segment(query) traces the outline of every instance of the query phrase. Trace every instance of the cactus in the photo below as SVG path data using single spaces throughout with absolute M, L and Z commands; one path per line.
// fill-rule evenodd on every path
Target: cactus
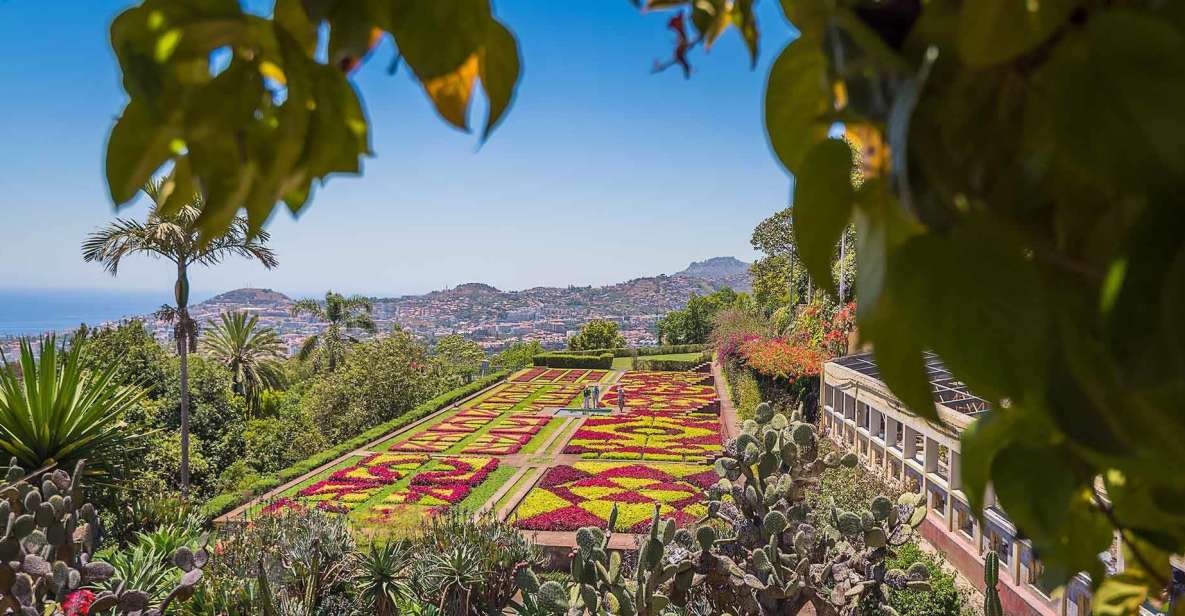
M 530 570 L 522 571 L 519 585 L 534 605 L 553 615 L 606 614 L 655 615 L 667 605 L 684 606 L 691 587 L 703 588 L 713 606 L 727 606 L 729 613 L 766 616 L 796 614 L 809 602 L 821 614 L 896 613 L 888 604 L 889 591 L 929 591 L 929 570 L 920 563 L 906 570 L 885 568 L 894 548 L 907 543 L 926 515 L 919 495 L 907 493 L 895 502 L 881 495 L 872 500 L 867 510 L 855 512 L 830 508 L 831 528 L 815 528 L 806 495 L 816 490 L 821 476 L 828 468 L 856 466 L 855 454 L 819 456 L 818 438 L 813 426 L 801 420 L 801 410 L 788 417 L 762 402 L 737 438 L 729 441 L 713 466 L 721 479 L 707 491 L 707 513 L 694 529 L 675 530 L 672 521 L 660 521 L 657 506 L 649 537 L 642 542 L 637 569 L 631 579 L 621 569 L 620 557 L 608 553 L 609 534 L 593 527 L 577 532 L 578 548 L 572 552 L 572 586 L 568 589 L 553 581 L 541 585 Z M 613 509 L 608 527 L 613 528 L 617 509 Z
M 985 592 L 984 603 L 984 616 L 1004 616 L 1003 610 L 997 586 L 999 569 L 999 559 L 997 553 L 993 550 L 988 552 L 985 556 L 984 571 Z
M 185 601 L 192 595 L 208 556 L 204 548 L 193 551 L 184 546 L 173 555 L 173 562 L 186 572 L 181 578 L 180 583 L 157 608 L 149 606 L 149 595 L 141 590 L 126 587 L 122 581 L 112 580 L 114 568 L 107 563 L 92 560 L 98 528 L 98 518 L 94 507 L 85 501 L 81 485 L 85 461 L 79 461 L 72 476 L 61 469 L 38 476 L 27 476 L 14 457 L 0 488 L 0 520 L 5 520 L 5 531 L 0 540 L 0 608 L 6 613 L 53 616 L 62 616 L 65 611 L 62 604 L 83 587 L 111 580 L 115 590 L 98 592 L 90 608 L 92 614 L 109 611 L 130 616 L 161 616 L 173 601 Z M 40 488 L 29 482 L 41 480 Z
M 649 535 L 643 538 L 635 570 L 630 574 L 623 569 L 621 553 L 608 550 L 612 532 L 593 527 L 581 528 L 576 534 L 577 547 L 571 552 L 570 573 L 573 583 L 567 588 L 555 581 L 541 583 L 529 568 L 520 568 L 516 573 L 516 582 L 523 592 L 525 606 L 529 605 L 539 612 L 557 615 L 572 614 L 619 614 L 625 616 L 660 616 L 669 605 L 683 606 L 692 582 L 690 561 L 682 554 L 671 557 L 670 550 L 677 531 L 672 520 L 660 520 L 659 509 L 656 504 Z M 610 514 L 607 529 L 613 529 L 618 511 L 615 505 Z M 515 606 L 522 614 L 530 611 L 522 606 Z

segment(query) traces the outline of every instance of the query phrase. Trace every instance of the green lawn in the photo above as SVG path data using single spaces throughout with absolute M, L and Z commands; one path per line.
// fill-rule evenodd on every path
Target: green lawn
M 641 357 L 638 359 L 669 360 L 692 360 L 697 359 L 703 355 L 699 352 L 692 353 L 670 354 L 646 356 Z M 627 357 L 618 357 L 614 358 L 612 366 L 613 370 L 627 370 L 632 369 L 633 357 L 625 356 Z

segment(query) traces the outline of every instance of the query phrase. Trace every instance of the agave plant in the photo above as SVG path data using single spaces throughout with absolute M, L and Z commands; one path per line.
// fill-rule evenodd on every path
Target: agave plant
M 407 611 L 399 606 L 408 602 L 413 594 L 407 579 L 406 573 L 416 555 L 408 541 L 392 541 L 381 544 L 372 544 L 367 551 L 358 556 L 358 579 L 362 598 L 369 603 L 375 616 L 393 616 Z
M 116 460 L 141 446 L 143 434 L 132 433 L 121 418 L 124 412 L 140 403 L 144 395 L 141 388 L 117 384 L 115 378 L 119 366 L 113 365 L 100 372 L 83 370 L 81 359 L 83 344 L 68 350 L 59 347 L 54 336 L 41 337 L 35 354 L 33 341 L 21 339 L 19 363 L 11 364 L 0 354 L 0 447 L 26 468 L 43 469 L 53 465 L 69 469 L 81 459 L 92 461 L 87 471 L 101 482 L 118 473 Z

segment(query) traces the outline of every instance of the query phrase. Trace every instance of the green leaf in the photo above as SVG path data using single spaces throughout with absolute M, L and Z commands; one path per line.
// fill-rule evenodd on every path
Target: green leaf
M 113 201 L 116 205 L 121 205 L 131 200 L 154 173 L 171 155 L 171 142 L 178 136 L 175 128 L 164 123 L 149 110 L 148 106 L 133 98 L 128 104 L 113 128 L 107 144 L 106 165 L 107 184 Z
M 1124 544 L 1124 571 L 1106 578 L 1094 592 L 1092 599 L 1093 613 L 1097 616 L 1123 616 L 1140 613 L 1143 603 L 1151 598 L 1158 598 L 1168 585 L 1168 575 L 1171 570 L 1170 553 L 1128 535 Z
M 511 32 L 496 20 L 491 20 L 491 27 L 481 54 L 479 75 L 482 87 L 489 102 L 489 109 L 486 125 L 483 131 L 482 140 L 486 140 L 499 123 L 512 101 L 520 76 L 520 62 L 517 42 Z
M 958 33 L 959 52 L 966 63 L 973 66 L 982 66 L 1005 62 L 1030 51 L 1046 40 L 1058 29 L 1066 24 L 1068 18 L 1080 3 L 1075 0 L 1044 0 L 1037 2 L 1022 0 L 997 0 L 992 1 L 964 3 L 959 20 Z
M 1009 234 L 992 229 L 985 221 L 975 218 L 965 221 L 947 237 L 931 234 L 912 238 L 890 258 L 885 286 L 902 310 L 897 326 L 942 357 L 948 368 L 976 394 L 990 400 L 1009 399 L 1019 402 L 1040 392 L 1039 384 L 1049 356 L 1047 316 L 1041 281 L 1025 255 L 1023 246 Z M 999 340 L 1010 340 L 1008 345 L 1000 345 Z
M 831 267 L 837 242 L 850 221 L 854 198 L 854 191 L 851 180 L 852 154 L 850 146 L 845 142 L 833 139 L 827 139 L 814 146 L 806 156 L 795 184 L 793 211 L 795 223 L 794 238 L 801 258 L 808 271 L 819 285 L 834 297 L 836 293 Z
M 276 0 L 274 18 L 278 26 L 286 30 L 293 38 L 304 52 L 310 57 L 315 53 L 318 38 L 317 31 L 317 25 L 308 15 L 301 0 Z
M 733 5 L 732 16 L 733 22 L 741 33 L 750 57 L 750 67 L 755 68 L 757 63 L 759 51 L 759 35 L 756 18 L 753 11 L 754 0 L 736 0 Z
M 1185 114 L 1180 113 L 1185 103 L 1185 35 L 1172 25 L 1149 15 L 1125 10 L 1107 10 L 1092 17 L 1084 30 L 1066 35 L 1034 77 L 1026 104 L 1025 126 L 1027 145 L 1043 156 L 1054 155 L 1059 169 L 1072 183 L 1082 176 L 1098 181 L 1112 181 L 1119 190 L 1128 187 L 1143 191 L 1150 185 L 1168 188 L 1185 176 Z M 1107 101 L 1107 105 L 1083 105 L 1082 101 Z
M 785 47 L 772 66 L 767 82 L 764 111 L 766 132 L 774 152 L 787 170 L 795 174 L 799 172 L 808 151 L 817 143 L 825 139 L 831 122 L 829 116 L 834 110 L 826 59 L 821 49 L 822 37 L 805 33 Z
M 1008 409 L 997 408 L 975 420 L 960 436 L 960 449 L 961 459 L 960 466 L 963 489 L 972 512 L 978 517 L 985 505 L 986 490 L 991 480 L 991 469 L 998 453 L 1011 444 L 1016 437 L 1015 428 L 1015 414 Z
M 1109 548 L 1113 537 L 1111 523 L 1095 506 L 1093 496 L 1093 473 L 1078 462 L 1075 455 L 1066 448 L 1042 444 L 1013 444 L 1000 451 L 994 460 L 992 470 L 993 485 L 1002 505 L 1018 528 L 1028 536 L 1047 567 L 1042 580 L 1060 586 L 1078 572 L 1085 571 L 1100 580 L 1104 571 L 1096 555 Z
M 418 0 L 394 0 L 391 5 L 390 23 L 387 29 L 394 37 L 402 57 L 423 82 L 455 73 L 464 64 L 480 50 L 487 40 L 492 19 L 488 0 L 440 0 L 429 2 Z

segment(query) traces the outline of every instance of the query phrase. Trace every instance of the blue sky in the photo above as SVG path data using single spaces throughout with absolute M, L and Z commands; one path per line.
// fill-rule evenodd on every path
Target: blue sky
M 671 36 L 664 27 L 667 14 L 640 15 L 627 0 L 494 0 L 496 13 L 518 35 L 525 71 L 514 106 L 489 143 L 478 149 L 476 135 L 454 131 L 437 118 L 419 87 L 403 72 L 391 77 L 384 71 L 394 51 L 387 43 L 355 77 L 371 121 L 373 158 L 366 160 L 364 176 L 332 178 L 298 221 L 280 210 L 268 224 L 282 266 L 273 272 L 237 261 L 190 274 L 195 290 L 218 291 L 247 285 L 269 287 L 293 294 L 316 294 L 328 289 L 384 295 L 421 292 L 481 280 L 507 290 L 540 285 L 601 284 L 681 269 L 692 260 L 731 254 L 750 261 L 749 233 L 758 221 L 786 205 L 790 182 L 769 152 L 761 122 L 761 95 L 769 63 L 794 34 L 771 0 L 758 3 L 763 46 L 758 69 L 750 71 L 740 36 L 731 31 L 707 55 L 696 53 L 694 77 L 686 82 L 677 71 L 650 75 L 651 63 L 670 54 Z M 106 32 L 112 17 L 130 3 L 93 0 L 65 4 L 32 0 L 0 0 L 0 71 L 6 91 L 0 101 L 0 288 L 57 288 L 123 290 L 169 289 L 172 273 L 166 263 L 142 260 L 124 267 L 116 280 L 78 257 L 83 237 L 115 216 L 102 180 L 105 136 L 125 102 Z M 131 206 L 119 214 L 142 217 L 144 206 Z M 472 112 L 484 118 L 481 103 Z

